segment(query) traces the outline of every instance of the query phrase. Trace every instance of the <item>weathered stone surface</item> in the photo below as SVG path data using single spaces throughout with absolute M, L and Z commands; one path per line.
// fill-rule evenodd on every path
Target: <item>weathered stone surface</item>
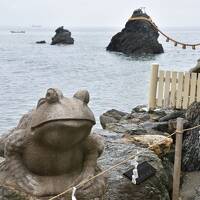
M 200 198 L 200 172 L 198 171 L 194 172 L 190 172 L 184 173 L 182 180 L 183 180 L 182 183 L 181 190 L 180 192 L 182 200 L 199 200 Z
M 144 122 L 142 125 L 145 129 L 150 130 L 148 129 L 152 129 L 163 132 L 168 132 L 168 122 Z
M 168 136 L 168 134 L 154 129 L 155 128 L 163 125 L 165 130 L 168 122 L 158 122 L 154 124 L 150 116 L 154 114 L 161 117 L 167 114 L 165 112 L 153 113 L 149 113 L 144 109 L 138 107 L 130 113 L 118 118 L 118 122 L 106 124 L 106 129 L 97 132 L 104 137 L 106 141 L 106 147 L 103 155 L 99 161 L 104 169 L 106 169 L 113 165 L 119 160 L 123 160 L 128 157 L 129 154 L 135 154 L 139 149 L 139 162 L 147 161 L 158 170 L 155 177 L 152 177 L 139 185 L 134 185 L 128 180 L 121 175 L 132 167 L 129 162 L 120 166 L 115 170 L 112 170 L 108 177 L 108 189 L 104 200 L 116 200 L 121 199 L 125 200 L 132 199 L 137 200 L 141 199 L 150 200 L 161 200 L 170 199 L 170 195 L 172 184 L 172 173 L 173 165 L 164 155 L 169 151 L 172 141 L 173 140 L 162 135 Z M 162 161 L 157 157 L 156 153 L 160 156 L 162 156 Z M 135 124 L 133 119 L 139 119 Z M 149 123 L 149 126 L 145 126 L 145 123 Z M 161 143 L 161 139 L 163 144 L 156 144 L 159 142 Z M 152 148 L 152 151 L 147 148 Z M 134 141 L 132 140 L 134 136 Z
M 146 121 L 150 119 L 150 114 L 146 112 L 141 112 L 143 113 L 140 112 L 138 113 L 131 113 L 130 118 L 131 119 L 139 119 L 140 122 L 142 122 Z
M 131 20 L 126 23 L 126 24 L 124 29 L 112 37 L 111 41 L 107 47 L 107 50 L 112 51 L 121 52 L 127 54 L 142 54 L 146 53 L 151 54 L 156 54 L 163 53 L 164 51 L 162 46 L 157 40 L 159 36 L 158 31 L 148 22 L 144 20 Z M 144 17 L 148 19 L 150 18 L 149 16 L 138 9 L 134 11 L 132 17 Z
M 164 159 L 162 164 L 162 161 L 151 151 L 145 148 L 138 147 L 133 144 L 125 144 L 120 142 L 114 141 L 107 141 L 105 150 L 102 156 L 99 160 L 99 162 L 105 170 L 112 166 L 118 162 L 128 158 L 128 155 L 136 155 L 137 151 L 139 152 L 138 155 L 139 159 L 138 160 L 139 163 L 146 161 L 153 166 L 156 170 L 156 175 L 148 179 L 139 185 L 135 185 L 129 180 L 125 178 L 122 174 L 128 170 L 132 168 L 130 162 L 121 165 L 115 169 L 111 170 L 108 176 L 108 186 L 106 194 L 104 200 L 120 200 L 118 199 L 127 200 L 133 199 L 135 200 L 139 200 L 143 199 L 148 200 L 170 200 L 171 183 L 172 175 L 172 166 L 168 160 Z M 163 162 L 164 164 L 165 168 L 163 167 Z
M 190 130 L 184 133 L 183 147 L 183 151 L 182 168 L 185 171 L 193 171 L 200 170 L 200 135 L 199 133 L 200 129 L 199 127 L 193 130 Z M 200 124 L 200 103 L 194 102 L 188 109 L 186 112 L 186 118 L 189 122 L 191 127 L 192 127 L 196 126 Z
M 139 106 L 133 109 L 132 112 L 122 117 L 118 122 L 106 124 L 106 130 L 115 131 L 115 135 L 112 131 L 112 139 L 109 140 L 109 144 L 116 145 L 112 143 L 118 143 L 119 149 L 121 148 L 121 143 L 125 143 L 129 145 L 132 143 L 136 149 L 139 148 L 144 149 L 149 146 L 149 143 L 154 142 L 156 143 L 155 145 L 150 146 L 150 150 L 152 146 L 153 146 L 152 150 L 159 156 L 161 152 L 162 160 L 165 160 L 166 157 L 168 162 L 162 163 L 165 170 L 170 174 L 174 160 L 174 156 L 175 152 L 173 144 L 171 150 L 170 147 L 172 140 L 171 138 L 169 144 L 167 140 L 160 146 L 156 145 L 159 137 L 167 136 L 172 133 L 176 130 L 176 121 L 178 117 L 184 118 L 184 128 L 193 127 L 200 124 L 200 103 L 195 102 L 189 107 L 187 111 L 183 110 L 170 110 L 160 109 L 150 112 L 146 112 L 145 107 Z M 183 149 L 183 154 L 182 165 L 183 171 L 193 171 L 200 170 L 200 133 L 199 135 L 200 128 L 196 128 L 196 129 L 184 132 Z M 183 184 L 181 192 L 183 200 L 200 200 L 200 184 L 199 180 L 200 176 L 198 172 L 187 173 L 183 178 Z M 128 186 L 123 182 L 127 187 L 122 186 L 118 189 L 118 183 L 114 184 L 117 189 L 122 193 L 121 196 L 115 195 L 117 200 L 117 197 L 124 199 L 122 194 L 128 194 L 124 196 L 128 198 L 135 197 L 132 199 L 151 199 L 147 196 L 143 197 L 139 187 L 138 192 L 130 186 Z M 120 177 L 116 178 L 117 179 L 112 178 L 110 183 L 117 182 L 121 181 Z M 158 198 L 153 195 L 152 199 L 162 199 L 163 197 Z M 110 189 L 111 194 L 118 192 L 114 189 L 114 193 L 111 188 Z M 129 191 L 135 192 L 129 196 Z M 169 182 L 170 182 L 170 186 L 172 185 L 172 177 Z M 106 132 L 104 137 L 108 134 L 108 138 L 110 138 L 109 134 Z M 145 194 L 146 189 L 144 185 L 143 189 Z M 167 187 L 169 191 L 171 191 L 171 187 Z M 113 147 L 110 145 L 109 150 Z M 109 152 L 109 156 L 113 154 Z M 117 174 L 112 175 L 117 177 Z M 166 151 L 168 153 L 165 155 Z M 122 154 L 119 156 L 122 157 Z M 175 139 L 174 135 L 173 139 Z M 116 155 L 113 157 L 117 157 Z M 140 197 L 136 196 L 139 195 Z
M 172 111 L 166 110 L 157 110 L 149 112 L 147 112 L 146 106 L 142 105 L 143 106 L 138 106 L 134 108 L 133 108 L 131 113 L 126 113 L 115 110 L 111 110 L 107 112 L 106 112 L 100 116 L 100 121 L 103 128 L 108 130 L 111 131 L 123 134 L 127 133 L 131 135 L 142 135 L 146 134 L 159 135 L 166 135 L 165 133 L 170 131 L 169 128 L 169 122 L 167 121 L 159 122 L 160 119 L 168 115 L 168 113 L 173 113 Z
M 74 44 L 74 40 L 71 36 L 71 32 L 68 30 L 64 29 L 64 27 L 62 26 L 58 28 L 57 28 L 55 32 L 56 32 L 56 35 L 52 38 L 52 42 L 51 45 L 60 44 Z
M 27 195 L 23 194 L 23 193 L 10 188 L 8 188 L 1 186 L 0 189 L 0 199 L 3 200 L 36 200 L 38 199 L 34 199 Z
M 148 110 L 147 105 L 139 105 L 133 108 L 131 113 L 136 113 L 134 112 L 139 113 L 141 112 L 141 113 L 149 111 Z
M 107 123 L 106 130 L 108 130 L 114 132 L 120 133 L 122 134 L 126 133 L 133 134 L 133 133 L 137 134 L 142 133 L 144 134 L 146 131 L 141 127 L 136 124 L 130 123 L 109 123 L 108 125 Z
M 159 119 L 160 122 L 168 121 L 173 119 L 177 119 L 179 117 L 184 118 L 185 116 L 185 110 L 174 110 L 174 111 L 169 113 L 165 116 Z
M 100 117 L 100 122 L 103 128 L 106 128 L 106 124 L 119 122 L 121 118 L 128 114 L 128 113 L 123 112 L 113 109 L 108 111 L 107 112 L 102 114 Z
M 168 136 L 158 135 L 132 135 L 126 134 L 122 139 L 124 143 L 128 143 L 130 144 L 132 143 L 141 145 L 151 149 L 154 153 L 160 157 L 166 154 L 170 151 L 173 141 L 172 139 L 167 137 Z

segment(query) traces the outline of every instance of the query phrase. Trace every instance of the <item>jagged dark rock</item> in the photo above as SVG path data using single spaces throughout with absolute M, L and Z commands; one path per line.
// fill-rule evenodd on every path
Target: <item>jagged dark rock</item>
M 128 114 L 129 113 L 122 112 L 115 109 L 111 109 L 113 110 L 110 110 L 100 116 L 100 122 L 103 128 L 106 128 L 106 124 L 110 123 L 114 123 L 119 122 L 121 118 Z
M 157 40 L 159 36 L 158 32 L 148 21 L 142 20 L 128 20 L 126 24 L 124 29 L 123 30 L 112 37 L 111 41 L 107 47 L 108 52 L 109 51 L 113 51 L 120 52 L 127 54 L 156 54 L 163 53 L 164 51 L 162 46 Z M 145 17 L 149 19 L 150 17 L 140 9 L 134 11 L 132 17 Z
M 0 199 L 3 200 L 26 200 L 30 199 L 29 197 L 21 192 L 15 190 L 10 188 L 7 188 L 3 186 L 1 186 L 0 189 Z M 36 200 L 38 199 L 34 199 L 32 200 Z
M 55 30 L 56 34 L 52 39 L 52 41 L 51 45 L 60 44 L 74 44 L 74 40 L 71 36 L 71 32 L 68 30 L 64 29 L 64 27 L 62 26 L 60 27 Z
M 169 113 L 165 116 L 164 116 L 158 120 L 161 122 L 163 122 L 178 118 L 179 117 L 180 117 L 184 118 L 185 116 L 185 110 L 176 110 L 174 111 Z
M 200 73 L 200 58 L 199 60 L 198 58 L 197 63 L 195 67 L 190 69 L 190 73 Z
M 138 106 L 132 109 L 132 112 L 125 115 L 124 116 L 118 115 L 116 122 L 107 121 L 105 125 L 106 132 L 103 135 L 109 143 L 105 152 L 105 154 L 109 155 L 112 161 L 119 156 L 116 154 L 119 153 L 121 158 L 128 154 L 126 151 L 134 152 L 137 148 L 146 149 L 145 139 L 149 137 L 158 142 L 158 138 L 157 135 L 162 136 L 167 136 L 170 134 L 175 132 L 177 124 L 177 118 L 180 117 L 184 118 L 183 125 L 184 129 L 196 126 L 200 124 L 200 102 L 195 102 L 186 110 L 160 109 L 150 112 L 146 111 L 145 106 Z M 200 127 L 193 130 L 189 130 L 183 134 L 182 170 L 184 175 L 182 178 L 181 195 L 182 199 L 185 200 L 191 199 L 196 200 L 200 200 L 200 187 L 199 183 L 200 173 L 200 133 L 199 135 Z M 158 198 L 155 194 L 159 194 L 159 188 L 164 186 L 163 181 L 159 186 L 157 185 L 155 191 L 152 187 L 152 197 L 147 196 L 143 196 L 140 187 L 130 185 L 117 174 L 122 172 L 124 168 L 125 170 L 127 165 L 118 171 L 112 172 L 108 179 L 111 186 L 108 186 L 108 194 L 115 197 L 112 199 L 126 199 L 162 199 L 169 198 L 165 195 L 167 192 L 163 193 L 164 195 Z M 152 149 L 157 155 L 162 156 L 162 161 L 167 160 L 167 162 L 162 162 L 163 168 L 170 177 L 171 177 L 173 164 L 174 161 L 175 147 L 173 143 L 170 150 L 161 155 L 156 153 L 156 149 Z M 171 191 L 172 177 L 168 180 L 167 191 Z M 109 112 L 109 117 L 114 119 L 114 116 L 113 112 Z M 147 183 L 143 184 L 144 195 L 147 192 L 145 188 Z M 130 150 L 131 146 L 128 145 L 134 145 L 133 150 Z M 120 154 L 122 148 L 125 152 Z M 102 157 L 105 166 L 107 164 Z M 121 111 L 115 111 L 114 113 L 118 113 Z M 119 143 L 122 140 L 124 144 Z M 143 156 L 142 150 L 140 156 Z M 121 185 L 118 183 L 120 182 L 124 183 Z M 175 135 L 173 138 L 175 143 Z M 156 185 L 155 181 L 152 185 Z M 132 144 L 129 144 L 131 140 Z M 137 192 L 135 188 L 138 188 Z M 123 194 L 126 194 L 124 198 Z
M 134 108 L 133 108 L 131 113 L 127 113 L 123 112 L 113 109 L 108 111 L 104 113 L 100 116 L 100 122 L 103 128 L 104 129 L 122 134 L 129 133 L 127 134 L 134 135 L 141 135 L 148 134 L 157 135 L 155 134 L 166 135 L 162 133 L 164 133 L 169 132 L 168 127 L 168 123 L 167 121 L 163 122 L 158 122 L 159 119 L 165 116 L 167 116 L 167 113 L 163 110 L 152 111 L 151 113 L 147 112 L 147 110 L 145 106 L 138 106 Z
M 185 132 L 183 142 L 183 150 L 182 169 L 185 171 L 195 171 L 200 170 L 200 135 L 199 133 L 200 129 L 198 126 L 198 128 Z M 200 124 L 200 102 L 196 102 L 192 103 L 186 112 L 186 118 L 189 122 L 191 127 L 192 127 L 196 126 Z
M 145 122 L 144 124 L 143 122 L 143 127 L 147 129 L 148 131 L 148 129 L 152 129 L 163 132 L 168 132 L 168 122 Z

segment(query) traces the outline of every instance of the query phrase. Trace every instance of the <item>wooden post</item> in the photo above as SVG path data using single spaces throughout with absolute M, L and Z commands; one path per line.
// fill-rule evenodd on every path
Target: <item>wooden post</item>
M 150 83 L 149 94 L 149 100 L 148 109 L 151 110 L 155 109 L 156 105 L 156 96 L 157 88 L 158 74 L 159 64 L 152 64 L 151 75 Z
M 179 198 L 180 184 L 181 166 L 182 148 L 183 129 L 183 118 L 179 118 L 177 119 L 176 142 L 175 151 L 174 166 L 173 183 L 173 196 L 172 200 L 178 200 Z

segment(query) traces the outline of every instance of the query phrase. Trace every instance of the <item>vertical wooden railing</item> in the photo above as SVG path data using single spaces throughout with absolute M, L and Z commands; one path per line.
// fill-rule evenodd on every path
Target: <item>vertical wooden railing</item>
M 176 139 L 175 151 L 174 166 L 173 183 L 173 191 L 172 200 L 178 200 L 180 195 L 180 185 L 181 167 L 182 150 L 182 146 L 183 130 L 183 118 L 178 118 L 177 121 Z
M 169 71 L 167 71 L 159 70 L 159 65 L 157 64 L 153 64 L 152 67 L 150 84 L 149 93 L 149 110 L 153 110 L 157 107 L 172 108 L 183 109 L 187 109 L 189 105 L 190 105 L 195 101 L 196 101 L 200 102 L 200 76 L 196 73 Z
M 149 110 L 151 110 L 155 109 L 156 105 L 156 95 L 157 89 L 158 73 L 159 66 L 158 64 L 154 64 L 152 65 L 151 74 L 150 86 L 149 91 L 149 101 L 148 106 L 149 104 Z

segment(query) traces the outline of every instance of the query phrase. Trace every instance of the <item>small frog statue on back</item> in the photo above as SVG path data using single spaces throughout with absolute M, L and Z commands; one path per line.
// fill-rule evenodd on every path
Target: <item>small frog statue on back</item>
M 46 97 L 39 100 L 37 107 L 27 114 L 23 116 L 16 128 L 12 130 L 4 140 L 4 154 L 5 160 L 0 167 L 0 184 L 10 186 L 34 196 L 45 197 L 56 195 L 88 178 L 97 174 L 102 171 L 97 164 L 97 160 L 104 148 L 104 144 L 100 136 L 91 133 L 92 128 L 95 123 L 94 115 L 88 106 L 89 100 L 89 95 L 88 91 L 84 90 L 79 91 L 74 94 L 73 98 L 68 98 L 64 97 L 61 91 L 57 89 L 51 88 L 47 90 Z M 92 181 L 83 186 L 76 191 L 76 196 L 78 200 L 87 199 L 94 200 L 102 199 L 105 191 L 106 180 L 104 176 L 100 176 Z

